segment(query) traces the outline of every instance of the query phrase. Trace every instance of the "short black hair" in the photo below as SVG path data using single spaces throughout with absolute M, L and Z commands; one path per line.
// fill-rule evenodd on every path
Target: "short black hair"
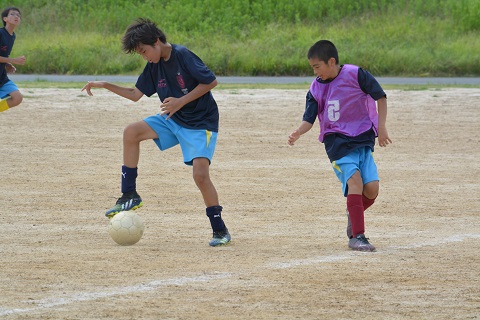
M 333 58 L 336 60 L 336 64 L 337 64 L 341 63 L 339 61 L 338 52 L 335 46 L 331 41 L 325 40 L 321 40 L 317 42 L 309 49 L 307 56 L 308 59 L 317 58 L 322 61 L 326 63 L 328 63 L 329 58 Z
M 166 36 L 163 31 L 158 28 L 155 23 L 148 19 L 142 18 L 138 18 L 127 28 L 124 35 L 122 39 L 122 48 L 125 53 L 132 54 L 136 52 L 136 50 L 140 44 L 150 45 L 153 46 L 158 39 L 163 43 L 167 42 Z
M 21 16 L 21 11 L 17 7 L 11 6 L 12 7 L 8 7 L 3 10 L 2 13 L 1 13 L 3 25 L 6 26 L 6 22 L 3 19 L 9 15 L 10 11 L 17 11 Z

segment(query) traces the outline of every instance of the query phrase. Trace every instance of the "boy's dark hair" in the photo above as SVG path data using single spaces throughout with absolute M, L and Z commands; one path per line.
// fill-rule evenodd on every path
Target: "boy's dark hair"
M 309 49 L 307 56 L 308 59 L 317 58 L 322 61 L 326 63 L 328 63 L 329 58 L 333 58 L 336 60 L 336 64 L 339 64 L 338 52 L 335 46 L 331 41 L 325 40 L 321 40 L 317 42 Z
M 130 54 L 134 54 L 137 48 L 140 44 L 149 45 L 153 46 L 158 39 L 163 43 L 167 42 L 166 36 L 163 31 L 158 28 L 155 23 L 148 19 L 138 18 L 126 30 L 124 35 L 122 39 L 122 48 L 125 53 Z
M 16 7 L 11 6 L 4 9 L 1 14 L 2 18 L 3 25 L 6 26 L 6 22 L 3 19 L 9 15 L 10 11 L 17 11 L 21 16 L 21 10 Z

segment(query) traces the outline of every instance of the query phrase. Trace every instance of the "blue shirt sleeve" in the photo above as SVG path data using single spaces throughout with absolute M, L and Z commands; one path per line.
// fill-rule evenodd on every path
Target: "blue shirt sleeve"
M 361 68 L 359 68 L 358 73 L 358 82 L 362 91 L 369 95 L 375 100 L 377 100 L 383 97 L 386 97 L 386 94 L 376 79 L 367 71 Z

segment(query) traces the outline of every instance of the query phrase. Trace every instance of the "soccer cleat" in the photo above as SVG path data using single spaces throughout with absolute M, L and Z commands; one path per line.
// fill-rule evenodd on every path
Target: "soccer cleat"
M 374 246 L 369 243 L 368 238 L 365 237 L 364 234 L 360 234 L 355 237 L 350 239 L 348 245 L 351 249 L 359 251 L 375 251 L 376 249 Z
M 218 232 L 213 232 L 213 237 L 209 243 L 209 245 L 214 247 L 216 246 L 220 246 L 225 245 L 231 241 L 231 236 L 229 233 L 228 229 L 224 229 L 226 230 Z
M 142 200 L 140 196 L 136 191 L 134 191 L 127 193 L 123 193 L 122 197 L 118 199 L 115 206 L 108 210 L 105 214 L 106 217 L 111 218 L 118 213 L 122 211 L 125 211 L 134 210 L 142 206 L 143 204 Z
M 352 227 L 349 214 L 348 210 L 348 208 L 346 212 L 347 216 L 347 226 L 346 230 L 347 236 L 349 239 L 353 238 Z

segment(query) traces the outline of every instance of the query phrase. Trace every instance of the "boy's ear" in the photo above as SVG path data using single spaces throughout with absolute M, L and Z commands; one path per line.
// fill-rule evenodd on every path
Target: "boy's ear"
M 336 64 L 336 59 L 332 57 L 328 60 L 329 67 L 330 66 L 335 66 Z

